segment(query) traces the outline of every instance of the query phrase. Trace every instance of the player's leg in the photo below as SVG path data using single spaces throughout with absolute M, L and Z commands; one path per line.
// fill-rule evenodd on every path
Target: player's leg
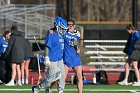
M 16 76 L 16 63 L 12 63 L 12 77 L 9 83 L 5 84 L 7 86 L 14 86 L 14 80 Z
M 5 61 L 0 59 L 0 80 L 4 83 L 5 83 L 5 79 L 6 77 L 5 76 L 6 72 Z
M 38 93 L 40 89 L 46 88 L 45 89 L 45 93 L 50 93 L 49 90 L 50 92 L 51 83 L 54 83 L 52 82 L 51 81 L 51 80 L 49 76 L 47 75 L 49 74 L 45 74 L 45 76 L 44 80 L 43 80 L 37 85 L 32 87 L 32 92 L 34 93 Z M 46 72 L 45 71 L 45 73 L 46 73 Z
M 125 79 L 128 83 L 129 70 L 129 64 L 127 62 L 124 67 L 125 69 L 125 78 L 124 81 Z
M 52 78 L 50 77 L 50 79 L 54 79 L 53 83 L 51 85 L 50 87 L 47 87 L 45 88 L 45 93 L 51 93 L 52 92 L 52 89 L 55 83 L 54 82 L 55 82 L 61 78 L 62 74 L 60 68 L 59 68 L 58 63 L 59 61 L 56 62 L 51 62 L 51 65 L 50 68 L 47 69 L 50 69 L 49 72 L 46 71 L 46 75 L 47 73 L 54 73 L 55 74 L 55 73 L 58 73 L 56 76 L 53 77 Z M 60 61 L 61 62 L 63 63 L 63 61 Z M 60 75 L 59 72 L 60 72 Z M 65 66 L 63 65 L 63 66 Z M 64 68 L 64 67 L 63 67 Z M 59 86 L 59 85 L 58 86 Z
M 63 93 L 65 85 L 65 72 L 64 63 L 62 59 L 61 61 L 57 62 L 57 66 L 60 70 L 61 74 L 61 77 L 58 81 L 58 88 L 57 86 L 58 93 Z
M 18 77 L 18 82 L 17 82 L 19 86 L 22 86 L 21 81 L 21 75 L 20 64 L 17 64 L 16 69 L 17 69 Z
M 25 60 L 22 64 L 21 62 L 21 81 L 23 85 L 24 83 L 24 74 L 25 76 L 24 72 Z
M 78 93 L 82 93 L 83 86 L 82 73 L 82 66 L 78 66 L 73 68 L 76 74 L 78 80 L 77 85 L 78 89 Z
M 38 93 L 38 92 L 41 88 L 45 88 L 45 92 L 47 93 L 51 93 L 50 92 L 50 88 L 52 88 L 51 84 L 55 81 L 59 79 L 60 79 L 61 76 L 60 69 L 59 69 L 55 66 L 48 66 L 50 67 L 46 67 L 45 72 L 45 79 L 38 84 L 37 86 L 33 86 L 32 89 L 33 93 Z M 48 91 L 49 91 L 49 92 L 48 92 Z
M 136 61 L 132 61 L 132 62 L 134 69 L 135 74 L 137 79 L 137 83 L 140 79 L 139 78 L 139 73 L 138 66 L 138 62 Z
M 25 74 L 26 78 L 25 83 L 28 84 L 29 72 L 29 66 L 30 60 L 25 60 Z
M 65 80 L 68 74 L 69 67 L 66 65 L 64 65 L 65 69 Z
M 5 77 L 5 83 L 7 83 L 11 80 L 12 76 L 12 71 L 11 62 L 7 61 L 5 63 L 6 74 L 5 75 L 6 79 Z
M 132 62 L 134 69 L 135 75 L 137 79 L 137 82 L 134 83 L 133 86 L 140 86 L 140 78 L 139 74 L 140 76 L 138 68 L 138 62 L 140 58 L 140 51 L 138 50 L 134 50 L 131 56 Z
M 140 86 L 140 76 L 138 68 L 138 61 L 132 61 L 132 62 L 134 69 L 135 75 L 137 79 L 137 82 L 134 83 L 133 86 Z
M 47 82 L 45 78 L 43 81 L 42 81 L 37 85 L 32 87 L 32 92 L 34 93 L 38 93 L 40 89 L 45 88 L 46 84 L 48 81 Z
M 125 74 L 124 79 L 125 80 L 118 82 L 118 84 L 123 85 L 128 85 L 128 81 L 129 71 L 129 64 L 127 63 L 126 62 L 124 66 L 125 72 L 124 76 Z
M 126 61 L 125 65 L 124 66 L 125 72 L 125 76 L 123 81 L 119 82 L 118 83 L 118 84 L 123 85 L 128 85 L 128 80 L 129 72 L 129 68 L 131 63 L 131 59 L 129 57 Z

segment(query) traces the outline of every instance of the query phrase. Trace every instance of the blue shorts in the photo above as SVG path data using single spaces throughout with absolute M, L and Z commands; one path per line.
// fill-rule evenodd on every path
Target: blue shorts
M 79 56 L 74 57 L 70 56 L 64 56 L 64 64 L 69 67 L 75 67 L 83 65 L 82 64 L 81 60 Z
M 31 60 L 31 58 L 24 58 L 24 60 Z

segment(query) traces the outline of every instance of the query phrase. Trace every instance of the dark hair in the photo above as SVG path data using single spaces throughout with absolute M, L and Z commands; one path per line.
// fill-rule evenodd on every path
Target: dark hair
M 10 33 L 12 32 L 10 31 L 5 31 L 3 34 L 3 36 L 5 36 Z
M 127 25 L 126 29 L 131 30 L 129 29 L 136 30 L 134 26 L 130 24 L 128 25 Z
M 17 26 L 13 25 L 12 24 L 11 31 L 18 31 Z
M 76 21 L 74 18 L 72 18 L 68 20 L 68 22 L 72 22 L 74 25 Z

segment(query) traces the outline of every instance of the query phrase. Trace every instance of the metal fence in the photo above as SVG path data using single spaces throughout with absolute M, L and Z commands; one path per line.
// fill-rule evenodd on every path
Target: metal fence
M 17 25 L 18 29 L 23 32 L 25 32 L 25 37 L 29 39 L 31 39 L 35 36 L 40 39 L 45 37 L 44 36 L 44 35 L 48 29 L 49 30 L 53 25 L 52 21 L 53 22 L 55 15 L 55 13 L 56 5 L 52 4 L 30 5 L 25 5 L 19 4 L 21 5 L 13 4 L 2 4 L 4 5 L 0 5 L 0 34 L 1 34 L 6 30 L 10 30 L 11 26 L 13 25 Z

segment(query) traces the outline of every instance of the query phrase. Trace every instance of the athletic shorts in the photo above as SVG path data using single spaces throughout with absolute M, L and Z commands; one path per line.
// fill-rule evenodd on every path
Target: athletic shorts
M 31 60 L 31 58 L 24 58 L 24 60 Z
M 140 59 L 140 51 L 138 50 L 133 50 L 132 55 L 131 53 L 130 59 L 133 61 L 139 61 Z
M 71 56 L 66 56 L 68 55 L 64 56 L 64 64 L 69 67 L 73 67 L 82 66 L 82 63 L 80 58 L 77 54 L 75 57 Z
M 139 61 L 140 59 L 140 51 L 136 50 L 134 50 L 131 55 L 132 56 L 128 57 L 128 60 L 127 58 L 126 63 L 131 64 L 133 60 L 134 61 Z

